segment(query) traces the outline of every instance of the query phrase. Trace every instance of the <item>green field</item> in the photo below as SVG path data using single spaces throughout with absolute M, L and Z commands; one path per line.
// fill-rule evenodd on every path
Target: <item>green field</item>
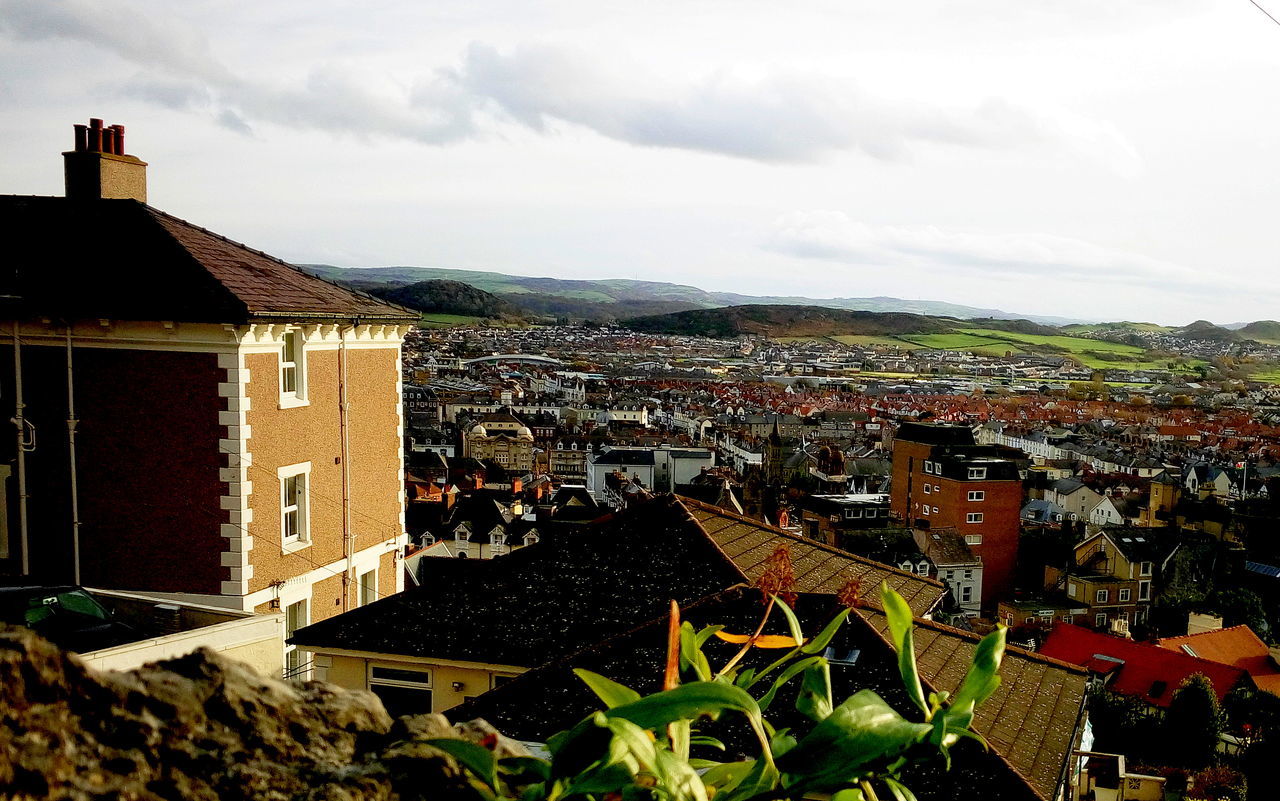
M 882 345 L 901 348 L 909 350 L 924 347 L 897 337 L 881 335 L 834 335 L 825 338 L 838 343 L 848 345 Z
M 419 325 L 426 328 L 442 328 L 473 325 L 485 322 L 494 322 L 485 318 L 472 316 L 432 313 L 434 314 L 422 314 Z

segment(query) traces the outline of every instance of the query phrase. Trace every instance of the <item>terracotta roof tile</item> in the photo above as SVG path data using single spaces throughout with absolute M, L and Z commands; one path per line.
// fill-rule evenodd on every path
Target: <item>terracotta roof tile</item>
M 835 594 L 848 580 L 855 579 L 861 583 L 862 593 L 869 603 L 877 603 L 879 586 L 884 581 L 901 594 L 917 615 L 928 614 L 941 600 L 947 591 L 941 582 L 919 576 L 842 551 L 702 502 L 682 497 L 680 501 L 703 529 L 752 582 L 760 577 L 770 556 L 783 544 L 789 548 L 797 582 L 796 591 Z
M 1053 798 L 1070 752 L 1075 747 L 1080 713 L 1085 696 L 1087 675 L 1081 668 L 1010 646 L 1001 667 L 1001 685 L 977 713 L 973 727 L 988 740 L 991 746 L 1020 773 L 1043 799 Z M 976 635 L 917 619 L 914 639 L 922 680 L 934 691 L 956 692 L 971 663 L 978 639 Z M 859 613 L 887 640 L 888 620 L 882 612 L 863 609 Z

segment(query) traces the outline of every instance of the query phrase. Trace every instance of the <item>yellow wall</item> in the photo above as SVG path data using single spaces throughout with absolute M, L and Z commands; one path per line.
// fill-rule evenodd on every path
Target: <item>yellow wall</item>
M 431 673 L 433 712 L 442 712 L 462 703 L 468 697 L 477 696 L 492 688 L 494 675 L 515 675 L 525 672 L 526 668 L 512 666 L 456 663 L 448 664 L 426 659 L 388 659 L 377 655 L 361 656 L 320 652 L 316 653 L 316 678 L 348 689 L 369 690 L 368 671 L 370 663 L 380 666 L 418 669 L 429 668 Z M 453 689 L 453 682 L 459 682 L 463 685 L 461 690 Z

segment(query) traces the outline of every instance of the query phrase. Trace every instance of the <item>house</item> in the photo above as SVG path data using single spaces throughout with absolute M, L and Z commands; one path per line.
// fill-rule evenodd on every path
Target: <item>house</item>
M 1247 671 L 1257 688 L 1275 694 L 1280 694 L 1280 665 L 1277 661 L 1275 652 L 1245 624 L 1176 637 L 1162 638 L 1157 643 L 1160 647 L 1219 663 L 1234 666 Z
M 1115 628 L 1118 632 L 1127 633 L 1130 625 L 1146 623 L 1154 593 L 1154 582 L 1177 549 L 1177 544 L 1165 538 L 1159 538 L 1141 529 L 1113 529 L 1100 532 L 1076 544 L 1073 550 L 1073 564 L 1065 569 L 1055 566 L 1046 566 L 1045 585 L 1065 594 L 1070 605 L 1086 609 L 1084 620 L 1071 621 L 1100 629 Z
M 796 591 L 833 595 L 845 586 L 861 586 L 870 600 L 884 580 L 901 593 L 917 616 L 929 615 L 941 601 L 946 589 L 937 581 L 907 573 L 815 543 L 706 504 L 666 495 L 639 502 L 632 509 L 564 536 L 551 537 L 497 560 L 437 559 L 420 562 L 420 586 L 298 631 L 289 642 L 311 655 L 319 679 L 377 693 L 396 710 L 444 711 L 512 676 L 632 628 L 663 613 L 671 599 L 687 604 L 730 587 L 755 583 L 766 571 L 779 547 L 787 550 L 796 569 Z M 392 678 L 419 671 L 415 696 Z
M 470 429 L 464 438 L 464 455 L 480 461 L 491 460 L 507 470 L 522 475 L 531 473 L 534 467 L 534 436 L 530 428 L 509 412 L 502 410 L 486 415 Z
M 956 745 L 951 772 L 939 764 L 908 767 L 903 780 L 919 799 L 1056 799 L 1069 772 L 1068 760 L 1084 729 L 1085 671 L 1011 646 L 1000 669 L 1004 679 L 992 698 L 977 710 L 974 726 L 992 746 L 988 752 L 972 743 Z M 587 669 L 645 693 L 660 690 L 665 660 L 666 618 L 660 618 L 528 672 L 453 711 L 457 720 L 481 717 L 518 739 L 540 742 L 578 722 L 600 706 L 598 700 L 572 671 Z M 841 700 L 861 689 L 873 689 L 906 716 L 912 714 L 898 675 L 886 617 L 874 608 L 859 608 L 828 648 L 833 696 Z M 931 621 L 917 620 L 914 639 L 925 691 L 955 692 L 972 658 L 978 637 Z M 736 587 L 681 607 L 681 617 L 697 627 L 723 624 L 730 632 L 751 631 L 760 622 L 761 608 L 758 591 Z M 794 608 L 804 632 L 818 631 L 841 607 L 830 595 L 801 593 Z M 776 726 L 802 730 L 809 724 L 794 713 L 794 687 L 784 690 L 767 715 Z M 746 731 L 704 722 L 699 732 L 723 739 L 731 751 L 750 748 Z M 713 666 L 725 663 L 737 647 L 713 639 L 705 649 Z M 777 654 L 753 648 L 745 656 L 744 667 L 762 669 Z M 780 615 L 770 619 L 765 633 L 786 633 Z
M 146 167 L 96 120 L 76 128 L 75 150 L 65 154 L 67 197 L 0 196 L 12 253 L 0 287 L 4 299 L 0 391 L 23 438 L 9 440 L 0 458 L 7 514 L 0 530 L 0 571 L 46 581 L 67 582 L 249 612 L 284 611 L 290 631 L 401 588 L 397 554 L 404 544 L 402 452 L 401 343 L 419 315 L 331 283 L 146 204 Z
M 611 446 L 590 457 L 587 466 L 587 486 L 598 501 L 607 501 L 605 475 L 617 472 L 633 477 L 644 487 L 657 492 L 672 492 L 676 485 L 690 483 L 705 470 L 715 465 L 715 452 L 706 448 L 674 447 L 664 444 L 657 447 Z
M 893 515 L 915 527 L 955 529 L 984 564 L 981 607 L 993 610 L 998 599 L 1006 596 L 1012 588 L 1020 529 L 1019 513 L 1022 507 L 1022 481 L 1013 451 L 1002 446 L 978 445 L 969 426 L 915 422 L 903 424 L 894 437 L 891 498 Z
M 843 540 L 845 533 L 889 527 L 889 495 L 876 493 L 855 494 L 819 494 L 803 496 L 799 501 L 802 531 L 807 537 L 823 543 L 844 547 Z
M 1152 644 L 1139 642 L 1094 631 L 1073 624 L 1055 623 L 1040 651 L 1042 655 L 1086 668 L 1095 680 L 1113 692 L 1140 700 L 1156 709 L 1167 709 L 1175 691 L 1194 674 L 1202 674 L 1209 680 L 1219 701 L 1236 687 L 1253 685 L 1249 675 L 1243 668 L 1223 664 Z
M 983 574 L 983 564 L 964 540 L 963 536 L 952 530 L 940 529 L 915 529 L 912 534 L 916 545 L 934 567 L 936 577 L 947 585 L 954 601 L 959 607 L 963 614 L 971 617 L 980 614 L 980 600 L 982 596 Z

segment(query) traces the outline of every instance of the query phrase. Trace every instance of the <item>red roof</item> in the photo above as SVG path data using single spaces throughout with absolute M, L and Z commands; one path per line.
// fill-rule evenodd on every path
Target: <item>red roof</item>
M 1183 652 L 1112 636 L 1070 624 L 1056 623 L 1040 651 L 1045 656 L 1086 667 L 1095 672 L 1107 673 L 1113 676 L 1107 686 L 1115 692 L 1134 697 L 1159 707 L 1167 707 L 1175 690 L 1189 677 L 1197 673 L 1205 675 L 1211 683 L 1219 700 L 1249 675 L 1242 668 L 1188 655 Z M 1117 664 L 1115 660 L 1124 663 L 1117 668 L 1108 667 Z
M 1180 653 L 1189 653 L 1200 658 L 1240 668 L 1248 672 L 1260 689 L 1275 693 L 1280 692 L 1280 670 L 1271 656 L 1268 646 L 1245 624 L 1227 628 L 1178 637 L 1164 638 L 1157 643 L 1160 647 Z

